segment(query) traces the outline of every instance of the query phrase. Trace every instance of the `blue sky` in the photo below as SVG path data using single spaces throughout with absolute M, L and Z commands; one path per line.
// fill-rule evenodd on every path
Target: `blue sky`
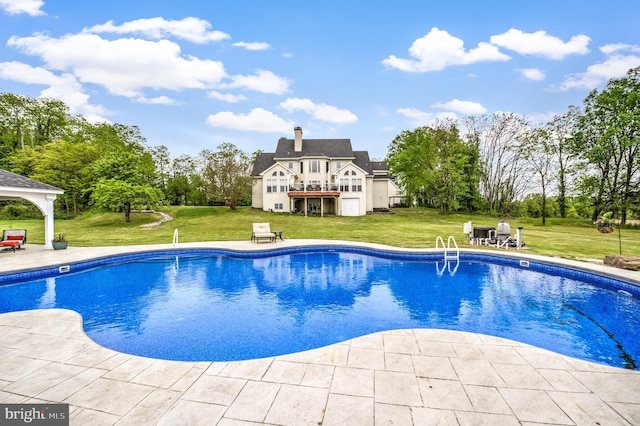
M 219 144 L 229 141 L 248 153 L 258 150 L 273 151 L 279 137 L 293 138 L 293 127 L 302 126 L 305 138 L 351 138 L 354 149 L 368 150 L 372 158 L 383 159 L 393 138 L 402 131 L 432 123 L 436 118 L 486 114 L 505 111 L 529 116 L 533 122 L 545 122 L 567 110 L 568 105 L 579 105 L 593 88 L 601 89 L 608 79 L 625 76 L 627 70 L 640 65 L 640 7 L 636 0 L 612 1 L 417 1 L 335 0 L 313 1 L 213 1 L 191 0 L 171 1 L 0 0 L 0 92 L 56 98 L 89 120 L 138 125 L 151 146 L 166 145 L 174 158 L 183 154 L 196 155 L 202 149 L 216 149 Z

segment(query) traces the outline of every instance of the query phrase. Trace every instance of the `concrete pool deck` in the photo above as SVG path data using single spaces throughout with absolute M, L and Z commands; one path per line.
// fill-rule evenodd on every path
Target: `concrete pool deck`
M 470 425 L 640 425 L 640 373 L 583 361 L 513 341 L 472 333 L 427 329 L 398 330 L 376 333 L 307 352 L 248 361 L 228 362 L 176 362 L 132 356 L 101 347 L 84 334 L 81 317 L 73 311 L 54 309 L 0 314 L 0 403 L 69 403 L 71 425 L 238 425 L 261 424 L 286 425 L 429 425 L 433 424 Z M 128 247 L 71 247 L 63 251 L 46 250 L 29 244 L 26 251 L 0 253 L 0 273 L 138 251 L 174 248 L 169 244 Z M 178 244 L 178 248 L 215 248 L 250 250 L 317 244 L 351 245 L 401 250 L 384 246 L 336 241 L 284 240 L 276 243 L 224 242 Z M 582 268 L 640 282 L 640 274 L 595 264 L 578 264 Z M 525 255 L 526 259 L 541 259 L 576 267 L 576 262 Z M 507 255 L 522 256 L 511 250 Z

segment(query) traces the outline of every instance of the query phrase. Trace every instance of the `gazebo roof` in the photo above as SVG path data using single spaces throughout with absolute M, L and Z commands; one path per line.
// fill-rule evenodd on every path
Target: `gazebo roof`
M 54 186 L 39 182 L 29 178 L 4 170 L 0 169 L 0 188 L 6 189 L 13 188 L 17 192 L 21 190 L 28 190 L 28 192 L 46 192 L 58 194 L 65 193 L 62 189 Z

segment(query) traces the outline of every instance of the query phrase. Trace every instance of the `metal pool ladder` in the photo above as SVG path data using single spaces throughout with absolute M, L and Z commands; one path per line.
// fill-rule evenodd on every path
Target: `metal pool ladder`
M 444 272 L 446 268 L 450 275 L 454 275 L 458 268 L 459 264 L 459 249 L 456 240 L 452 235 L 448 237 L 446 248 L 445 246 L 443 238 L 439 235 L 436 240 L 436 250 L 440 249 L 440 245 L 444 251 L 444 262 L 442 268 L 439 267 L 439 262 L 436 262 L 436 271 L 440 277 Z M 455 261 L 455 265 L 452 269 L 451 265 L 453 261 Z M 455 249 L 455 253 L 451 253 L 452 249 Z
M 175 228 L 173 236 L 173 241 L 172 243 L 174 247 L 178 244 L 178 230 L 179 229 Z

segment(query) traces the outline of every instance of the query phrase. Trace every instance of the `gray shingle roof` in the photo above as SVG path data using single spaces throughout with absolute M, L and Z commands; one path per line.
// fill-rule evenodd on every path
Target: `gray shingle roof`
M 368 151 L 354 151 L 355 158 L 353 163 L 365 171 L 369 174 L 373 174 L 372 162 L 370 160 L 369 156 Z
M 275 163 L 274 158 L 274 153 L 258 153 L 254 163 L 252 172 L 252 176 L 258 176 L 268 168 Z
M 279 159 L 298 158 L 306 156 L 325 156 L 331 158 L 353 158 L 353 152 L 350 139 L 302 139 L 302 152 L 294 152 L 294 139 L 279 138 L 275 154 L 275 158 Z
M 0 169 L 0 187 L 10 187 L 41 190 L 48 191 L 54 191 L 59 192 L 63 190 L 54 186 L 39 182 L 23 176 L 4 170 Z
M 257 176 L 271 166 L 278 160 L 296 160 L 303 157 L 325 157 L 335 159 L 351 159 L 355 165 L 361 168 L 369 174 L 373 174 L 373 170 L 387 170 L 386 162 L 372 162 L 367 151 L 353 151 L 350 139 L 302 139 L 302 151 L 298 152 L 294 151 L 294 139 L 290 139 L 282 137 L 278 142 L 275 153 L 260 153 L 255 159 L 252 175 Z

